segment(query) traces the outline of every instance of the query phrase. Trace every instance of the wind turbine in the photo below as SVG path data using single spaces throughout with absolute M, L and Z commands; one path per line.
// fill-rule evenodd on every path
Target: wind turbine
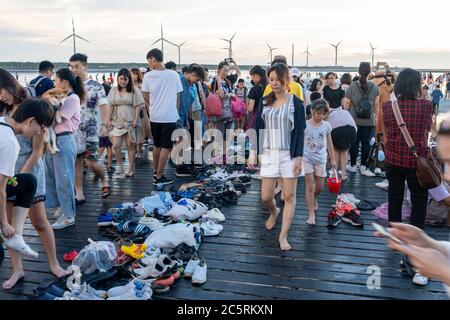
M 91 42 L 87 40 L 76 34 L 75 30 L 73 17 L 72 16 L 72 21 L 73 33 L 60 42 L 59 44 L 61 44 L 72 37 L 73 39 L 74 55 L 76 52 L 76 38 L 78 38 L 86 42 L 90 43 Z
M 178 45 L 167 40 L 167 42 L 178 48 L 178 63 L 180 66 L 181 62 L 180 62 L 181 60 L 181 47 L 188 41 L 185 41 Z
M 371 42 L 369 42 L 369 43 L 371 48 L 371 52 L 370 54 L 372 63 L 371 67 L 372 65 L 372 69 L 374 67 L 375 51 L 375 50 L 379 48 L 375 47 L 374 48 Z
M 277 48 L 273 48 L 266 42 L 267 45 L 269 49 L 270 62 L 274 61 L 273 60 L 273 51 L 279 49 Z
M 229 43 L 229 47 L 227 48 L 223 48 L 227 50 L 228 50 L 228 58 L 231 59 L 232 59 L 232 53 L 233 55 L 232 48 L 232 42 L 234 38 L 237 33 L 236 31 L 235 34 L 229 39 L 220 38 L 220 40 L 221 40 L 225 41 Z
M 306 67 L 309 67 L 309 56 L 313 55 L 309 52 L 309 45 L 307 45 L 306 51 L 303 52 L 303 54 L 306 54 Z
M 330 47 L 331 46 L 335 48 L 335 66 L 339 65 L 338 64 L 338 49 L 339 45 L 343 42 L 341 40 L 339 43 L 335 45 L 330 43 Z
M 176 45 L 164 38 L 163 33 L 163 27 L 161 23 L 161 37 L 153 43 L 152 42 L 152 46 L 160 41 L 161 41 L 161 48 L 164 56 L 164 42 L 168 42 L 167 43 L 177 46 Z
M 294 62 L 295 48 L 293 43 L 292 46 L 292 56 L 291 58 L 292 62 L 291 60 L 292 64 L 291 64 L 293 68 L 294 66 Z

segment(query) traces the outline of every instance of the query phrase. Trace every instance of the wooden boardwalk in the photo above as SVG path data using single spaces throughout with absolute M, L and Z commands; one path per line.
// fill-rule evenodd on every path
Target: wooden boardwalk
M 390 251 L 383 240 L 374 237 L 371 222 L 378 220 L 368 212 L 362 214 L 367 227 L 361 230 L 342 223 L 336 230 L 327 230 L 326 225 L 327 213 L 336 196 L 326 191 L 321 195 L 316 227 L 310 227 L 305 224 L 307 214 L 304 193 L 304 179 L 299 179 L 296 216 L 289 237 L 293 250 L 283 254 L 278 248 L 278 236 L 282 217 L 273 231 L 267 232 L 263 226 L 268 214 L 262 206 L 260 199 L 260 182 L 254 179 L 248 193 L 240 198 L 237 206 L 222 209 L 227 220 L 224 224 L 224 231 L 217 237 L 206 238 L 200 248 L 200 255 L 205 258 L 208 266 L 208 281 L 202 287 L 193 287 L 189 281 L 182 279 L 178 280 L 169 293 L 153 296 L 160 299 L 328 299 L 448 299 L 440 283 L 433 281 L 425 288 L 415 286 L 410 279 L 400 273 L 399 265 L 400 255 Z M 74 249 L 79 250 L 86 244 L 89 237 L 95 240 L 103 240 L 96 225 L 97 216 L 116 204 L 128 201 L 135 201 L 150 194 L 153 189 L 151 160 L 138 160 L 136 176 L 130 179 L 111 179 L 112 195 L 108 200 L 101 200 L 99 186 L 91 174 L 85 175 L 87 203 L 78 209 L 76 226 L 56 232 L 58 257 L 65 267 L 69 265 L 61 260 L 63 253 Z M 32 294 L 33 288 L 44 280 L 52 277 L 36 231 L 27 223 L 25 230 L 26 241 L 40 252 L 39 260 L 24 260 L 26 279 L 7 293 L 0 288 L 0 299 L 25 299 Z M 343 187 L 343 192 L 354 193 L 357 198 L 380 202 L 387 202 L 387 193 L 373 186 L 379 179 L 352 175 Z M 381 272 L 381 289 L 368 289 L 369 266 L 378 266 Z M 440 240 L 449 240 L 449 228 L 429 228 L 425 230 L 432 236 Z M 11 263 L 7 257 L 0 270 L 0 282 L 6 280 L 11 272 Z M 174 177 L 173 168 L 168 168 L 168 175 Z M 177 185 L 188 180 L 177 179 Z

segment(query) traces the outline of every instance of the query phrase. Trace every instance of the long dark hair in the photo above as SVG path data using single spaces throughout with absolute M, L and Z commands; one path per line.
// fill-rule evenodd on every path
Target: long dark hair
M 319 82 L 323 85 L 322 81 L 319 79 L 314 79 L 311 84 L 309 90 L 309 91 L 313 92 L 317 92 L 318 91 L 317 87 Z
M 56 72 L 56 76 L 62 80 L 64 80 L 68 81 L 73 90 L 78 96 L 80 98 L 80 102 L 83 103 L 86 101 L 87 96 L 83 81 L 82 81 L 81 77 L 77 76 L 74 76 L 70 69 L 66 68 L 61 68 Z
M 422 82 L 420 73 L 415 70 L 410 68 L 406 68 L 400 72 L 396 80 L 394 87 L 394 92 L 396 96 L 399 100 L 417 100 L 420 95 L 421 91 L 421 86 Z
M 359 81 L 363 90 L 367 92 L 369 88 L 368 83 L 368 77 L 371 72 L 371 67 L 370 63 L 366 62 L 361 62 L 358 71 L 359 76 Z
M 278 78 L 282 85 L 286 86 L 289 82 L 289 71 L 288 67 L 284 64 L 280 63 L 277 63 L 272 66 L 271 66 L 266 74 L 270 77 L 271 72 L 275 72 Z M 266 97 L 265 102 L 265 106 L 271 106 L 276 100 L 276 95 L 274 91 L 272 89 L 272 92 Z
M 140 84 L 142 84 L 143 80 L 143 77 L 139 69 L 137 68 L 132 68 L 131 71 L 133 74 L 137 76 L 137 82 Z
M 9 72 L 2 68 L 0 68 L 0 88 L 5 90 L 14 97 L 13 105 L 9 105 L 3 102 L 0 102 L 0 114 L 6 110 L 6 112 L 10 112 L 13 106 L 21 103 L 27 99 L 27 92 Z
M 249 74 L 250 72 L 250 75 L 256 75 L 260 76 L 261 79 L 259 83 L 264 89 L 268 83 L 266 71 L 260 66 L 258 65 L 251 67 Z
M 117 77 L 117 84 L 119 92 L 122 89 L 119 84 L 119 77 L 123 76 L 124 77 L 128 79 L 129 81 L 126 87 L 126 92 L 132 93 L 134 91 L 133 89 L 134 87 L 132 79 L 130 70 L 126 69 L 127 68 L 123 68 L 119 70 Z

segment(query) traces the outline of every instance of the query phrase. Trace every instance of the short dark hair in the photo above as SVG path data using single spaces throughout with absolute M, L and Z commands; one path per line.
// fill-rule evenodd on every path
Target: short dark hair
M 320 92 L 316 91 L 314 92 L 312 92 L 310 96 L 310 99 L 311 103 L 322 98 L 322 96 Z
M 147 60 L 153 58 L 157 61 L 159 62 L 163 62 L 163 52 L 160 50 L 156 48 L 155 48 L 151 50 L 147 53 Z
M 223 62 L 220 62 L 218 66 L 218 70 L 220 70 L 224 68 L 226 66 L 230 67 L 229 66 L 229 63 L 225 61 L 221 61 Z
M 334 72 L 328 72 L 325 76 L 326 81 L 331 75 L 334 75 L 337 80 L 337 74 Z
M 53 109 L 47 101 L 42 99 L 32 99 L 30 100 L 26 100 L 20 104 L 12 116 L 13 120 L 18 123 L 21 123 L 25 121 L 30 118 L 34 118 L 40 126 L 48 127 L 51 126 L 54 120 L 54 113 Z
M 396 80 L 394 87 L 394 92 L 396 96 L 399 100 L 417 100 L 421 92 L 422 78 L 420 72 L 410 68 L 406 68 L 400 72 Z
M 279 55 L 277 57 L 276 55 L 274 59 L 271 63 L 271 66 L 275 65 L 275 64 L 279 63 L 287 65 L 287 58 L 285 56 Z
M 175 70 L 177 69 L 177 66 L 175 62 L 171 61 L 170 61 L 166 63 L 165 66 L 166 69 Z
M 52 70 L 56 67 L 49 61 L 41 61 L 39 65 L 39 72 L 41 73 L 45 72 L 49 70 Z
M 240 78 L 238 81 L 238 83 L 245 83 L 244 79 Z
M 84 64 L 87 64 L 88 62 L 88 56 L 84 54 L 80 53 L 74 53 L 76 54 L 72 55 L 69 61 L 72 62 L 79 61 Z
M 331 110 L 330 109 L 328 102 L 324 99 L 319 99 L 312 102 L 311 109 L 312 110 L 321 111 L 325 111 L 323 112 L 327 113 Z
M 205 77 L 205 72 L 204 67 L 196 63 L 192 63 L 194 64 L 189 65 L 187 72 L 196 74 L 199 78 L 204 79 Z
M 350 85 L 352 81 L 352 78 L 350 74 L 348 73 L 346 73 L 342 75 L 340 80 L 341 84 L 343 84 Z

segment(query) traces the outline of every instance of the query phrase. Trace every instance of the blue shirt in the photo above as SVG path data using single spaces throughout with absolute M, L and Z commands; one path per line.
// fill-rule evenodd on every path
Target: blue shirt
M 443 94 L 440 89 L 437 89 L 433 90 L 433 91 L 431 95 L 432 95 L 432 100 L 433 104 L 439 104 L 440 100 L 443 98 Z
M 54 83 L 51 79 L 45 78 L 35 87 L 36 95 L 36 97 L 40 97 L 47 91 L 53 88 L 54 88 Z M 42 76 L 41 75 L 30 81 L 29 86 L 32 86 L 40 80 L 40 79 L 44 77 Z
M 183 89 L 183 90 L 180 94 L 179 111 L 180 123 L 184 126 L 186 126 L 187 117 L 189 108 L 191 105 L 193 101 L 190 90 L 190 87 L 188 83 L 183 74 L 179 74 Z

